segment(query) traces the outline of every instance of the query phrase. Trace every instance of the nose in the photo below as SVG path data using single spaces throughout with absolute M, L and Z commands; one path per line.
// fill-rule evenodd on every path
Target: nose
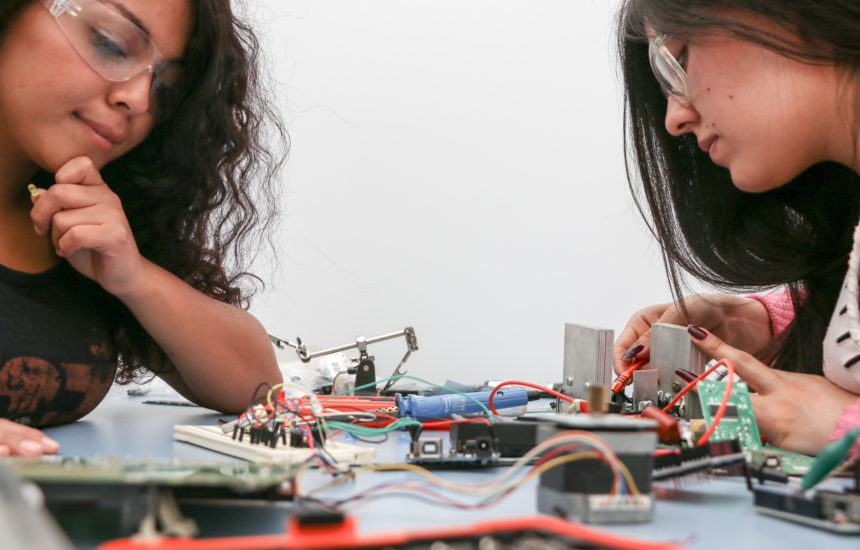
M 150 105 L 150 92 L 152 83 L 153 75 L 151 71 L 145 71 L 126 81 L 112 83 L 108 97 L 108 104 L 128 110 L 130 114 L 142 114 L 148 112 Z
M 698 123 L 699 119 L 698 112 L 694 109 L 692 105 L 683 105 L 674 95 L 670 94 L 667 102 L 667 109 L 665 119 L 665 125 L 667 130 L 671 135 L 678 136 L 691 131 L 693 126 Z

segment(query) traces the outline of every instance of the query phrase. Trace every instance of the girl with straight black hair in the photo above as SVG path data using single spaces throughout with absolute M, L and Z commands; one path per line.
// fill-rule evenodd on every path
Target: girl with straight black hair
M 659 243 L 676 302 L 646 307 L 635 314 L 618 337 L 614 351 L 615 370 L 621 373 L 633 360 L 649 358 L 652 323 L 688 324 L 694 342 L 711 358 L 731 358 L 740 376 L 754 389 L 753 404 L 761 429 L 776 446 L 813 454 L 860 421 L 860 292 L 860 239 L 854 234 L 860 215 L 860 4 L 854 0 L 624 0 L 618 15 L 618 41 L 625 88 L 625 141 L 628 153 L 628 178 L 639 209 Z M 726 292 L 682 297 L 686 274 Z

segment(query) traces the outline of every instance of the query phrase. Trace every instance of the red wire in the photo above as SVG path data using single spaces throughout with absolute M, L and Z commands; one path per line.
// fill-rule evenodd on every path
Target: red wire
M 656 449 L 653 454 L 653 456 L 661 456 L 673 454 L 680 454 L 680 450 L 678 449 Z
M 499 414 L 493 405 L 493 398 L 497 390 L 506 385 L 520 385 L 535 388 L 567 401 L 574 402 L 574 399 L 568 396 L 543 386 L 527 382 L 511 380 L 509 381 L 505 381 L 495 386 L 491 392 L 488 401 L 489 407 L 494 414 Z
M 682 396 L 695 386 L 699 381 L 703 379 L 721 365 L 725 365 L 727 369 L 726 386 L 721 402 L 714 416 L 711 425 L 696 444 L 701 445 L 707 442 L 721 420 L 725 412 L 731 393 L 733 385 L 733 378 L 735 370 L 733 363 L 728 358 L 723 358 L 686 385 L 670 402 L 662 411 L 668 412 Z

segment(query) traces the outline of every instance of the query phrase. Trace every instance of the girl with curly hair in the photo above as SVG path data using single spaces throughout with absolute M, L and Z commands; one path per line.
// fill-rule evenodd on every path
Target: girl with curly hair
M 0 263 L 0 417 L 0 455 L 56 453 L 58 445 L 36 428 L 74 421 L 96 407 L 114 381 L 126 382 L 155 373 L 192 401 L 214 409 L 235 412 L 245 408 L 258 384 L 282 381 L 273 350 L 263 327 L 245 310 L 252 289 L 242 268 L 253 245 L 262 243 L 276 211 L 274 184 L 284 155 L 266 150 L 263 139 L 286 137 L 260 86 L 255 66 L 258 47 L 252 31 L 232 14 L 229 0 L 5 0 L 0 8 Z
M 646 307 L 632 317 L 614 345 L 615 370 L 620 373 L 633 359 L 650 357 L 650 328 L 653 323 L 690 324 L 692 339 L 710 358 L 730 358 L 751 389 L 756 418 L 773 445 L 812 454 L 860 422 L 860 265 L 860 231 L 856 230 L 860 213 L 860 4 L 855 0 L 624 0 L 619 13 L 619 43 L 626 93 L 625 139 L 629 149 L 628 175 L 638 206 L 661 245 L 676 302 Z M 693 295 L 681 300 L 681 279 L 684 272 L 729 293 Z M 784 286 L 785 292 L 741 295 Z

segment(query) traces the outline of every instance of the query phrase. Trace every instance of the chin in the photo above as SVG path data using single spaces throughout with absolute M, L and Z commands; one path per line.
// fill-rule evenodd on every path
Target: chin
M 736 188 L 742 191 L 750 193 L 763 193 L 785 185 L 786 181 L 766 176 L 758 172 L 754 172 L 732 169 L 730 168 L 731 179 Z

